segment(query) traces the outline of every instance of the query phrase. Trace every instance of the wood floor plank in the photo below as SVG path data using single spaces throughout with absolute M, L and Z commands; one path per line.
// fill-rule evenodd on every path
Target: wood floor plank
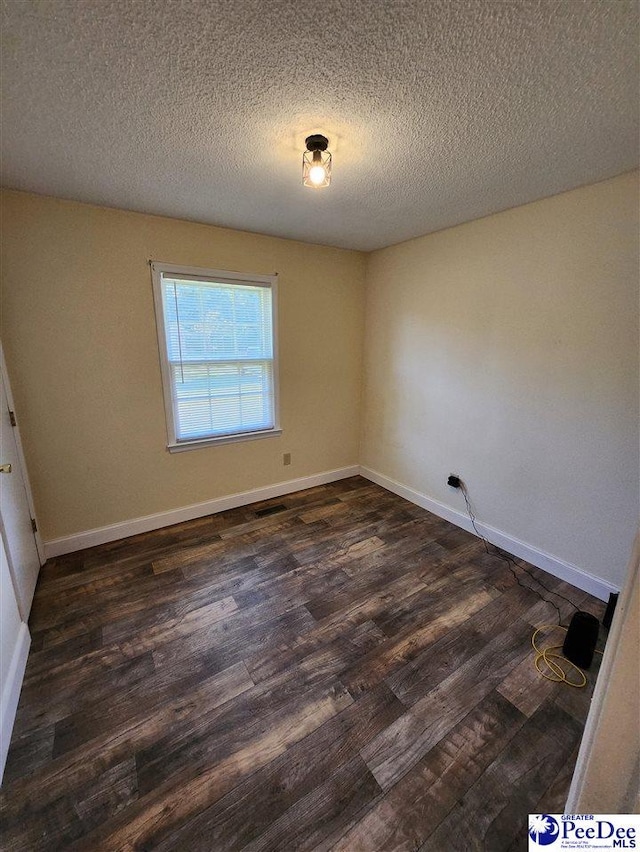
M 137 779 L 135 763 L 135 758 L 131 756 L 112 767 L 100 777 L 99 782 L 91 787 L 84 796 L 79 796 L 75 801 L 75 809 L 81 820 L 84 833 L 88 833 L 96 827 L 102 824 L 138 799 Z
M 98 628 L 103 628 L 110 623 L 125 620 L 146 624 L 149 618 L 153 616 L 153 602 L 162 601 L 162 606 L 179 603 L 194 592 L 198 593 L 202 591 L 202 583 L 194 584 L 185 583 L 181 576 L 166 576 L 156 577 L 150 575 L 143 580 L 118 590 L 107 598 L 100 597 L 101 607 L 95 607 L 96 599 L 89 599 L 77 605 L 57 609 L 48 616 L 38 620 L 34 627 L 38 633 L 44 633 L 43 646 L 47 647 L 65 643 Z M 212 599 L 225 597 L 231 593 L 223 590 L 216 595 L 216 590 L 211 590 L 210 595 Z
M 436 599 L 433 603 L 432 620 L 422 626 L 400 633 L 364 656 L 343 676 L 344 683 L 353 694 L 359 694 L 389 675 L 412 659 L 419 653 L 442 637 L 447 631 L 456 627 L 491 602 L 492 598 L 484 589 L 471 588 L 467 589 L 462 588 L 452 592 L 448 600 Z
M 234 591 L 233 597 L 240 609 L 273 598 L 282 601 L 288 601 L 291 606 L 306 604 L 315 598 L 334 595 L 350 585 L 350 579 L 340 567 L 334 568 L 322 563 L 300 566 L 296 563 L 295 567 L 289 570 L 255 584 L 252 588 L 245 591 Z
M 180 696 L 151 712 L 144 707 L 122 727 L 110 727 L 80 748 L 64 754 L 31 774 L 24 773 L 17 782 L 0 789 L 0 809 L 5 830 L 12 825 L 18 833 L 38 810 L 46 810 L 65 794 L 75 788 L 85 795 L 99 780 L 103 774 L 135 753 L 153 746 L 170 730 L 175 730 L 177 725 L 188 727 L 195 726 L 200 715 L 205 712 L 212 714 L 254 686 L 244 664 L 240 663 L 202 682 L 197 689 Z M 6 766 L 9 772 L 13 758 L 12 754 Z
M 17 734 L 13 737 L 11 747 L 11 759 L 7 762 L 3 777 L 3 784 L 8 785 L 22 778 L 30 776 L 33 772 L 41 767 L 49 765 L 53 755 L 53 748 L 55 733 L 55 724 L 41 726 L 21 735 Z
M 357 756 L 360 748 L 372 737 L 402 714 L 404 707 L 384 685 L 367 694 L 241 783 L 212 806 L 187 822 L 165 838 L 158 848 L 167 850 L 178 849 L 207 852 L 211 849 L 239 850 L 264 833 L 273 822 L 318 786 L 322 779 L 331 777 L 333 770 Z
M 226 623 L 220 626 L 216 625 L 192 635 L 185 641 L 169 642 L 152 652 L 156 665 L 162 667 L 172 663 L 178 663 L 186 655 L 202 653 L 211 669 L 220 671 L 236 662 L 246 659 L 261 646 L 293 641 L 296 635 L 314 626 L 315 622 L 304 606 L 300 606 L 276 616 L 277 607 L 273 610 L 274 616 L 254 624 L 250 618 L 240 621 L 235 621 L 233 627 L 226 628 Z
M 65 643 L 61 643 L 52 648 L 36 647 L 32 646 L 25 675 L 24 685 L 28 685 L 41 679 L 49 679 L 56 676 L 62 669 L 91 653 L 102 648 L 104 643 L 102 628 L 98 627 Z
M 104 608 L 110 611 L 119 611 L 122 616 L 143 609 L 146 602 L 155 595 L 162 594 L 163 588 L 175 582 L 173 577 L 158 577 L 153 574 L 149 565 L 146 565 L 147 570 L 135 577 L 129 576 L 126 582 L 118 583 L 110 582 L 93 595 L 75 592 L 61 597 L 48 605 L 38 606 L 33 613 L 34 628 L 39 631 L 64 625 L 70 619 L 74 620 L 83 615 L 92 616 L 95 612 L 95 600 L 98 594 Z
M 594 661 L 586 690 L 548 684 L 533 670 L 530 638 L 534 626 L 558 621 L 568 622 L 576 606 L 602 617 L 603 604 L 520 560 L 508 562 L 474 536 L 358 476 L 54 558 L 41 571 L 30 626 L 33 640 L 0 797 L 0 846 L 18 852 L 162 849 L 166 852 L 352 851 L 520 849 L 527 810 L 561 810 L 600 661 Z
M 71 714 L 91 705 L 100 705 L 117 691 L 126 689 L 135 684 L 141 684 L 154 674 L 155 668 L 152 655 L 148 653 L 131 660 L 119 660 L 117 665 L 101 665 L 99 671 L 85 678 L 75 672 L 64 678 L 60 674 L 60 681 L 46 690 L 40 689 L 38 685 L 27 687 L 21 696 L 19 707 L 21 711 L 17 717 L 13 733 L 18 736 L 42 726 L 47 726 L 59 722 Z
M 511 671 L 497 688 L 498 692 L 506 698 L 524 714 L 530 717 L 549 698 L 556 695 L 561 685 L 540 675 L 534 664 L 534 657 L 530 655 Z
M 443 680 L 458 669 L 495 635 L 511 623 L 527 614 L 526 605 L 535 606 L 535 595 L 517 587 L 508 590 L 505 594 L 473 613 L 463 622 L 447 631 L 438 641 L 428 645 L 404 666 L 392 672 L 386 678 L 387 683 L 404 703 L 410 706 L 423 698 Z
M 526 838 L 527 816 L 574 749 L 580 735 L 580 727 L 567 713 L 558 714 L 552 702 L 548 702 L 534 714 L 530 723 L 522 728 L 517 737 L 512 738 L 490 767 L 457 804 L 445 819 L 420 848 L 420 852 L 439 852 L 443 849 L 464 852 L 489 849 L 499 852 L 507 849 L 516 840 Z
M 30 815 L 28 820 L 18 826 L 13 826 L 15 830 L 11 831 L 12 826 L 2 827 L 2 852 L 53 852 L 68 848 L 73 843 L 81 840 L 85 833 L 85 829 L 73 803 L 72 796 L 64 795 L 50 803 L 46 809 L 41 808 Z
M 386 791 L 405 774 L 447 733 L 517 665 L 528 652 L 528 638 L 522 629 L 523 625 L 518 622 L 496 636 L 462 666 L 439 684 L 405 713 L 403 717 L 378 736 L 363 750 L 362 754 L 381 787 Z
M 333 686 L 327 693 L 298 700 L 295 708 L 277 721 L 273 720 L 267 729 L 250 732 L 251 736 L 228 755 L 212 763 L 198 763 L 187 766 L 130 806 L 125 814 L 116 817 L 81 842 L 78 848 L 86 848 L 87 843 L 96 850 L 146 848 L 157 844 L 176 824 L 202 811 L 239 783 L 241 779 L 285 752 L 287 747 L 301 740 L 354 701 L 346 691 Z M 261 727 L 258 719 L 256 726 Z
M 590 667 L 585 673 L 587 678 L 587 683 L 585 687 L 581 689 L 573 688 L 565 688 L 557 691 L 555 698 L 556 705 L 572 716 L 583 727 L 585 723 L 597 677 L 602 660 L 602 655 L 596 654 Z
M 144 611 L 133 616 L 117 617 L 108 621 L 101 627 L 101 631 L 104 645 L 122 645 L 134 639 L 148 634 L 155 635 L 167 629 L 168 625 L 186 620 L 190 622 L 209 612 L 213 617 L 214 612 L 218 607 L 222 618 L 238 608 L 232 604 L 236 600 L 230 595 L 219 595 L 206 588 L 195 588 L 184 583 L 182 596 L 175 600 L 173 594 L 162 598 L 160 602 L 150 602 Z
M 232 753 L 235 748 L 264 733 L 265 720 L 269 719 L 275 724 L 282 716 L 297 708 L 298 701 L 309 703 L 335 693 L 339 697 L 347 692 L 338 682 L 314 671 L 305 676 L 295 672 L 279 676 L 249 691 L 242 701 L 232 702 L 212 712 L 205 706 L 198 715 L 192 715 L 187 723 L 176 724 L 151 744 L 135 752 L 140 790 L 146 793 L 181 770 L 188 761 L 208 763 L 210 758 L 216 760 Z M 353 702 L 344 694 L 345 707 Z
M 244 848 L 246 852 L 278 852 L 288 846 L 301 852 L 314 849 L 323 838 L 348 822 L 353 814 L 359 813 L 365 805 L 375 799 L 380 789 L 361 757 L 357 755 L 349 761 L 334 769 L 330 777 L 294 805 L 284 814 L 272 823 L 262 835 Z
M 547 813 L 551 814 L 564 812 L 568 789 L 569 789 L 578 755 L 579 746 L 577 744 L 573 751 L 569 757 L 562 765 L 557 775 L 553 778 L 552 782 L 532 808 L 531 813 Z
M 259 681 L 269 677 L 275 673 L 294 664 L 320 648 L 331 643 L 372 618 L 386 606 L 391 597 L 401 598 L 414 592 L 416 588 L 416 579 L 410 576 L 403 575 L 388 583 L 385 589 L 362 600 L 358 600 L 344 609 L 319 621 L 294 642 L 262 648 L 246 656 L 247 666 L 253 678 Z
M 148 651 L 153 651 L 171 641 L 177 641 L 195 632 L 207 630 L 212 626 L 224 621 L 228 623 L 228 619 L 231 614 L 238 612 L 238 607 L 233 597 L 229 596 L 192 610 L 179 617 L 165 620 L 161 623 L 120 643 L 121 651 L 128 657 L 136 657 Z
M 429 837 L 471 786 L 493 762 L 509 740 L 518 734 L 527 719 L 507 701 L 494 692 L 484 699 L 432 749 L 371 809 L 334 845 L 335 852 L 373 852 L 377 850 L 396 852 L 416 849 Z
M 136 716 L 142 705 L 150 712 L 197 687 L 212 672 L 203 654 L 190 654 L 184 658 L 160 669 L 156 667 L 144 677 L 133 679 L 128 682 L 120 682 L 117 690 L 110 690 L 102 699 L 84 703 L 55 723 L 55 734 L 52 756 L 57 757 L 90 741 L 104 732 L 114 728 L 125 727 L 129 720 Z

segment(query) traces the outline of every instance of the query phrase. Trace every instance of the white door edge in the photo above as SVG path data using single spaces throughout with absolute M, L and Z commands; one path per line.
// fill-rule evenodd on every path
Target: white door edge
M 40 528 L 35 511 L 35 507 L 20 435 L 19 420 L 15 428 L 14 426 L 14 435 L 25 487 L 27 500 L 31 517 L 36 521 L 37 530 L 34 535 L 39 561 L 41 566 L 45 564 L 46 560 L 45 551 L 40 532 Z M 8 403 L 11 410 L 15 412 L 15 406 L 13 398 L 1 340 L 0 340 L 0 368 L 4 385 Z

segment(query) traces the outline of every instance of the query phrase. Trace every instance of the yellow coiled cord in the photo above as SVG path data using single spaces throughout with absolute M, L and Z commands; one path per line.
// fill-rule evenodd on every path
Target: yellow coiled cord
M 541 648 L 536 645 L 536 638 L 540 631 L 558 629 L 566 632 L 568 628 L 558 625 L 542 625 L 534 631 L 531 641 L 535 652 L 534 665 L 538 672 L 547 679 L 556 682 L 561 682 L 575 688 L 584 688 L 587 683 L 587 677 L 582 669 L 558 652 L 562 648 L 562 644 Z M 579 676 L 580 680 L 570 678 L 569 675 L 573 669 Z M 540 666 L 546 666 L 546 671 Z

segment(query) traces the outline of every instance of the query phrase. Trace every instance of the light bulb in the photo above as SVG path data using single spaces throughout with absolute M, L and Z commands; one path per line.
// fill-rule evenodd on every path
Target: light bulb
M 313 165 L 309 171 L 309 179 L 314 185 L 318 186 L 325 181 L 326 175 L 324 166 L 320 165 Z

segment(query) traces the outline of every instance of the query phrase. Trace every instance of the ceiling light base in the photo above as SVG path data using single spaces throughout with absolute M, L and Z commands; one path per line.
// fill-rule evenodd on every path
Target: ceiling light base
M 320 134 L 309 135 L 305 140 L 305 144 L 308 151 L 326 151 L 328 147 L 328 139 L 324 136 Z

